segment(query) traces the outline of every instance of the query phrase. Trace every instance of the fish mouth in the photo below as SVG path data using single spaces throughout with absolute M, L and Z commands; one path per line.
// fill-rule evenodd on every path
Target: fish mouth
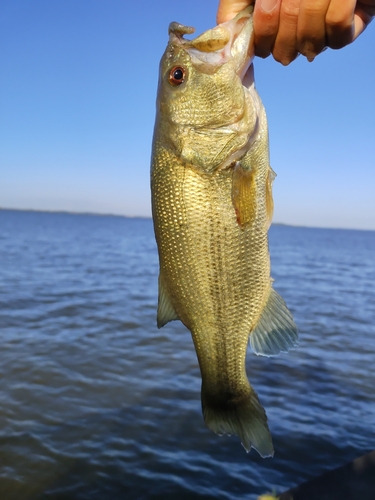
M 254 57 L 254 46 L 253 23 L 252 17 L 253 9 L 253 5 L 250 5 L 231 20 L 221 24 L 212 29 L 208 30 L 194 39 L 190 40 L 182 38 L 185 34 L 193 34 L 196 29 L 173 22 L 169 26 L 170 44 L 181 46 L 188 51 L 193 64 L 199 66 L 201 71 L 213 72 L 228 61 L 232 60 L 236 74 L 240 77 L 244 85 L 247 87 L 253 82 L 251 64 Z

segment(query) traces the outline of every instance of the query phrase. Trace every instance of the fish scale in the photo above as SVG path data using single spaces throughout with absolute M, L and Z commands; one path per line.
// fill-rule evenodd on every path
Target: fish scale
M 178 318 L 191 331 L 202 377 L 202 408 L 206 425 L 217 433 L 237 434 L 248 452 L 253 445 L 263 457 L 273 455 L 273 449 L 265 412 L 247 378 L 245 364 L 249 335 L 256 354 L 273 355 L 294 346 L 296 342 L 295 325 L 285 304 L 272 288 L 267 234 L 273 208 L 271 188 L 273 173 L 269 166 L 267 121 L 263 106 L 252 82 L 247 88 L 241 81 L 251 61 L 247 48 L 242 56 L 238 44 L 251 43 L 252 23 L 251 13 L 248 9 L 231 21 L 223 24 L 217 38 L 217 30 L 208 31 L 194 42 L 183 39 L 184 27 L 173 22 L 170 27 L 170 41 L 161 62 L 157 112 L 153 145 L 151 179 L 153 217 L 160 262 L 158 320 L 158 327 Z M 215 51 L 212 64 L 207 54 L 213 47 Z M 173 80 L 176 66 L 178 81 Z

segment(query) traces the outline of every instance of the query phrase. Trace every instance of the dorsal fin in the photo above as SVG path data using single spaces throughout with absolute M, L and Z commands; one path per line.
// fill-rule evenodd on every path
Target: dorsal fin
M 250 335 L 250 344 L 253 351 L 258 355 L 270 356 L 277 355 L 281 352 L 286 352 L 290 349 L 296 347 L 298 338 L 297 329 L 292 316 L 281 296 L 272 288 L 270 294 L 259 321 L 255 328 Z

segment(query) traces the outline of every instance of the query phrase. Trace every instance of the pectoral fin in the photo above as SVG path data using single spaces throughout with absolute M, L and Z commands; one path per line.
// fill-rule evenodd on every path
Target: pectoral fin
M 157 321 L 157 325 L 159 329 L 169 322 L 174 320 L 178 320 L 179 318 L 172 304 L 168 293 L 164 285 L 162 276 L 160 273 L 159 278 L 159 291 L 158 302 Z
M 255 175 L 252 169 L 246 170 L 242 167 L 240 163 L 237 163 L 233 170 L 232 185 L 232 201 L 235 211 L 238 223 L 241 228 L 244 228 L 249 225 L 254 219 L 256 215 L 257 202 L 256 197 L 256 186 Z
M 252 349 L 256 354 L 267 356 L 277 355 L 281 352 L 286 352 L 290 349 L 297 346 L 298 335 L 297 334 L 297 329 L 291 314 L 281 296 L 275 290 L 271 288 L 271 292 L 260 319 L 254 330 L 250 333 L 250 344 Z
M 267 176 L 266 185 L 266 207 L 268 223 L 268 229 L 271 224 L 273 216 L 274 206 L 272 191 L 272 185 L 274 180 L 276 176 L 276 174 L 272 169 L 270 166 L 269 169 Z

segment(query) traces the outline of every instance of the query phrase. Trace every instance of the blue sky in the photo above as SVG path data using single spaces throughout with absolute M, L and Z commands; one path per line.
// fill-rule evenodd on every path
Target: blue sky
M 195 26 L 201 32 L 214 26 L 217 0 L 179 2 L 167 0 L 129 3 L 121 0 L 1 0 L 0 9 L 0 207 L 81 211 L 150 216 L 149 166 L 154 117 L 158 64 L 167 42 L 167 27 L 172 20 Z M 309 64 L 302 56 L 286 68 L 271 59 L 255 61 L 256 85 L 265 105 L 269 120 L 271 164 L 278 175 L 274 184 L 275 222 L 314 226 L 375 229 L 375 22 L 355 43 L 339 51 L 328 50 Z

